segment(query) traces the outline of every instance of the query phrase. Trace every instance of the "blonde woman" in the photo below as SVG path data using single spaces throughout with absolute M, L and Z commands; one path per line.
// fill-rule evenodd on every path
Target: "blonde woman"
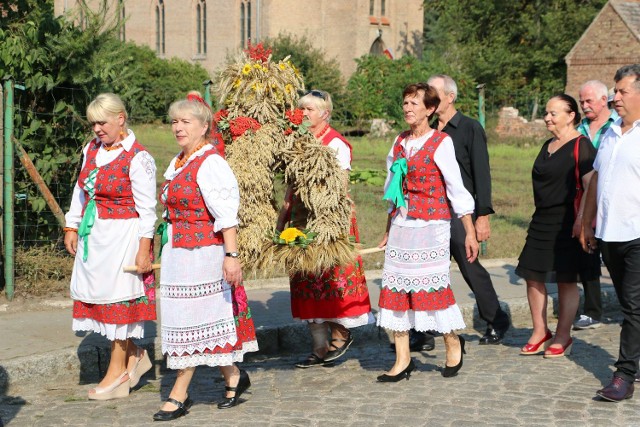
M 300 368 L 307 368 L 326 365 L 343 356 L 353 341 L 350 329 L 373 322 L 362 258 L 358 255 L 351 264 L 338 266 L 328 270 L 319 275 L 309 275 L 295 274 L 290 277 L 291 301 L 292 314 L 294 318 L 307 322 L 312 336 L 313 349 L 309 356 L 295 365 Z M 333 107 L 330 95 L 325 91 L 311 90 L 299 99 L 298 105 L 309 125 L 309 129 L 322 144 L 335 151 L 337 160 L 344 172 L 344 185 L 348 186 L 348 173 L 351 168 L 352 148 L 348 141 L 329 124 Z M 305 228 L 307 215 L 304 205 L 294 195 L 295 190 L 290 187 L 287 191 L 277 224 L 278 230 L 283 230 L 287 221 L 290 227 Z M 350 235 L 359 243 L 359 238 L 354 209 L 352 214 Z
M 219 409 L 231 408 L 240 403 L 239 397 L 251 384 L 247 372 L 237 367 L 236 362 L 242 361 L 245 353 L 258 350 L 254 327 L 242 281 L 242 270 L 238 257 L 237 234 L 239 199 L 238 183 L 228 164 L 210 143 L 208 137 L 212 124 L 212 111 L 198 93 L 190 93 L 187 98 L 171 105 L 169 112 L 174 136 L 181 151 L 171 162 L 166 172 L 160 200 L 165 207 L 163 232 L 161 288 L 162 350 L 166 356 L 168 368 L 178 370 L 177 377 L 168 399 L 153 418 L 157 421 L 168 421 L 186 415 L 193 402 L 188 394 L 188 387 L 198 365 L 219 366 L 225 381 L 226 396 L 218 404 Z
M 144 337 L 144 321 L 156 320 L 155 301 L 155 282 L 151 264 L 151 250 L 155 221 L 156 189 L 154 160 L 127 126 L 127 114 L 124 104 L 117 95 L 106 93 L 97 96 L 87 107 L 87 117 L 96 136 L 83 150 L 84 159 L 66 219 L 64 242 L 69 253 L 75 256 L 70 288 L 73 300 L 73 331 L 92 331 L 104 335 L 111 343 L 111 357 L 105 377 L 87 394 L 90 400 L 104 400 L 128 396 L 131 387 L 135 387 L 144 373 L 151 369 L 152 364 L 146 351 L 136 346 L 131 339 Z M 137 265 L 137 273 L 125 273 L 122 266 Z

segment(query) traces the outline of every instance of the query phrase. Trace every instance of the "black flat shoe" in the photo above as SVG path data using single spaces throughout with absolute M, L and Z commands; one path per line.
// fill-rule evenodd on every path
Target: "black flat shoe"
M 222 401 L 218 403 L 217 407 L 220 409 L 226 409 L 231 408 L 236 406 L 240 403 L 239 398 L 243 392 L 244 392 L 250 387 L 251 383 L 248 375 L 246 371 L 240 369 L 240 378 L 238 383 L 236 387 L 225 386 L 225 390 L 231 392 L 235 392 L 234 396 L 229 398 L 225 397 Z
M 403 379 L 409 380 L 411 372 L 415 369 L 415 365 L 412 358 L 409 364 L 403 371 L 398 374 L 393 376 L 385 374 L 378 376 L 377 379 L 378 382 L 397 382 Z
M 333 347 L 333 350 L 328 351 L 324 359 L 325 362 L 330 362 L 335 360 L 344 355 L 351 344 L 352 344 L 353 340 L 350 330 L 346 339 L 336 338 L 332 338 L 330 341 L 330 347 Z M 342 341 L 343 345 L 340 347 L 338 347 L 333 343 L 337 341 Z
M 446 366 L 445 362 L 445 367 L 442 373 L 442 377 L 451 377 L 456 376 L 458 372 L 461 368 L 463 364 L 463 355 L 466 354 L 465 347 L 465 339 L 461 336 L 459 336 L 460 345 L 461 349 L 461 353 L 460 362 L 456 366 L 452 367 Z
M 153 415 L 153 421 L 168 421 L 176 419 L 187 414 L 193 402 L 188 396 L 184 402 L 180 402 L 172 398 L 167 399 L 167 402 L 171 403 L 177 406 L 177 409 L 173 411 L 167 411 L 161 410 Z
M 321 358 L 314 353 L 311 353 L 307 358 L 301 361 L 296 363 L 296 367 L 304 369 L 313 367 L 318 366 L 329 366 L 334 365 L 330 362 L 325 361 L 327 360 Z

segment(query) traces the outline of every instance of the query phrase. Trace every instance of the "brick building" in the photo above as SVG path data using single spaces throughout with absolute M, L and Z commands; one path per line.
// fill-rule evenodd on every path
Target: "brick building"
M 315 47 L 324 51 L 329 58 L 336 57 L 345 78 L 356 70 L 355 59 L 370 52 L 374 53 L 391 52 L 397 57 L 407 54 L 420 54 L 423 28 L 423 0 L 173 0 L 108 0 L 111 9 L 106 13 L 113 15 L 117 13 L 116 5 L 121 4 L 120 19 L 125 18 L 121 34 L 121 39 L 150 46 L 161 57 L 175 57 L 199 63 L 212 72 L 223 65 L 227 56 L 246 46 L 248 39 L 255 43 L 266 38 L 273 38 L 283 33 L 306 37 Z M 77 0 L 54 0 L 56 14 L 70 13 L 78 21 L 84 18 L 78 15 Z M 94 8 L 101 0 L 86 0 Z
M 640 0 L 609 0 L 565 58 L 567 66 L 567 81 L 565 90 L 569 94 L 577 98 L 579 88 L 586 80 L 599 79 L 609 87 L 614 86 L 613 77 L 617 69 L 624 65 L 640 62 Z

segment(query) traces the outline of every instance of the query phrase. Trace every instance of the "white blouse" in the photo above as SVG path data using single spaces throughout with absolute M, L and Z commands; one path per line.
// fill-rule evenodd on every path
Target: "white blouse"
M 446 189 L 447 196 L 450 201 L 454 212 L 460 217 L 474 212 L 475 206 L 475 201 L 471 195 L 464 186 L 459 167 L 456 159 L 454 146 L 451 138 L 447 135 L 436 150 L 433 157 L 436 164 L 443 176 Z M 404 148 L 405 152 L 411 157 L 418 151 L 431 136 L 435 130 L 431 130 L 426 134 L 416 139 L 406 138 L 400 143 Z M 399 209 L 393 221 L 396 225 L 415 227 L 421 227 L 425 225 L 427 221 L 406 216 L 405 209 Z M 386 162 L 388 171 L 384 187 L 385 194 L 393 174 L 390 169 L 394 161 L 393 150 L 393 146 L 397 140 L 397 136 L 387 156 Z M 391 205 L 389 212 L 394 208 Z
M 339 163 L 343 170 L 351 170 L 351 151 L 347 145 L 340 138 L 334 138 L 329 142 L 328 147 L 332 149 L 336 152 L 336 157 Z
M 131 162 L 129 175 L 132 187 L 132 191 L 136 209 L 139 215 L 139 228 L 138 237 L 154 238 L 156 215 L 155 209 L 156 205 L 156 187 L 155 176 L 156 168 L 154 159 L 148 152 L 144 151 L 135 155 Z M 78 228 L 82 219 L 82 211 L 85 204 L 85 193 L 76 182 L 74 189 L 70 208 L 65 217 L 67 227 Z M 115 160 L 118 155 L 124 150 L 129 151 L 136 139 L 132 131 L 128 129 L 128 135 L 121 143 L 121 149 L 108 151 L 101 147 L 96 156 L 96 163 L 99 168 Z M 85 166 L 87 153 L 90 143 L 83 148 L 84 157 L 82 167 Z

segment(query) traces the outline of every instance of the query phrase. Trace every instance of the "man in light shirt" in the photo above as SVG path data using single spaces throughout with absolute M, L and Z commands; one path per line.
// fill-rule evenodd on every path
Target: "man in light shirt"
M 607 386 L 596 392 L 604 400 L 619 401 L 633 397 L 634 381 L 637 377 L 640 354 L 640 190 L 640 104 L 640 63 L 622 67 L 615 74 L 615 108 L 620 118 L 613 123 L 602 139 L 594 165 L 594 174 L 586 196 L 581 241 L 584 250 L 590 252 L 599 246 L 615 287 L 623 316 L 623 321 L 620 336 L 619 354 L 612 380 Z M 595 237 L 591 227 L 592 221 L 597 214 Z
M 579 103 L 584 115 L 584 117 L 577 128 L 580 133 L 590 139 L 593 145 L 597 149 L 610 126 L 618 117 L 617 113 L 608 109 L 608 87 L 599 80 L 591 80 L 584 83 L 579 90 Z M 593 280 L 583 280 L 582 284 L 584 292 L 584 311 L 577 320 L 572 327 L 577 330 L 597 328 L 601 326 L 602 306 L 600 282 L 599 277 Z M 600 256 L 595 249 L 596 256 Z

